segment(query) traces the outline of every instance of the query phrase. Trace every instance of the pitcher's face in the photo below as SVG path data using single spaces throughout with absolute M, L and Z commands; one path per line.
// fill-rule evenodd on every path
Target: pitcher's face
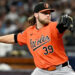
M 40 13 L 39 11 L 38 16 L 38 21 L 43 24 L 44 24 L 44 25 L 49 23 L 51 21 L 51 17 L 50 12 L 42 12 Z

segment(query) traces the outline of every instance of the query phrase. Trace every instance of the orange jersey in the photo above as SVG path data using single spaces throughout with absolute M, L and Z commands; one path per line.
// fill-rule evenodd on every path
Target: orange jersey
M 23 33 L 19 33 L 17 36 L 17 43 L 18 41 L 19 45 L 23 45 L 26 44 L 28 47 L 30 51 L 33 56 L 36 67 L 42 68 L 46 68 L 54 65 L 58 65 L 63 63 L 67 61 L 68 61 L 68 57 L 66 56 L 64 47 L 62 38 L 63 34 L 63 33 L 60 34 L 57 28 L 56 29 L 57 23 L 55 22 L 51 22 L 46 26 L 45 26 L 42 28 L 38 30 L 37 30 L 35 25 L 33 26 L 31 26 L 24 31 Z

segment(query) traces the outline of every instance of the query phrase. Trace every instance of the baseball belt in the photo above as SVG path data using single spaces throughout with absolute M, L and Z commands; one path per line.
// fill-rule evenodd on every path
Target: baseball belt
M 51 66 L 47 68 L 43 68 L 43 69 L 48 71 L 52 71 L 56 70 L 58 66 L 64 67 L 68 65 L 68 62 L 66 62 L 62 64 L 57 66 Z

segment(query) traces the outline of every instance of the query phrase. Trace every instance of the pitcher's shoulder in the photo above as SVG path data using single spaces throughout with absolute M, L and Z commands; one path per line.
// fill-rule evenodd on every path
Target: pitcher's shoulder
M 56 27 L 58 23 L 59 22 L 50 22 L 49 25 L 50 30 L 51 29 L 56 28 Z
M 51 25 L 57 25 L 59 23 L 57 21 L 53 22 L 52 21 L 48 24 Z

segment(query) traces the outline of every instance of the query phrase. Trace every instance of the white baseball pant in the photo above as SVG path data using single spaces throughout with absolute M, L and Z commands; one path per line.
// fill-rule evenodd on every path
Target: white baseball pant
M 75 73 L 72 69 L 70 65 L 64 67 L 60 67 L 53 71 L 49 71 L 38 68 L 35 68 L 35 69 L 32 73 L 31 75 L 75 75 Z

